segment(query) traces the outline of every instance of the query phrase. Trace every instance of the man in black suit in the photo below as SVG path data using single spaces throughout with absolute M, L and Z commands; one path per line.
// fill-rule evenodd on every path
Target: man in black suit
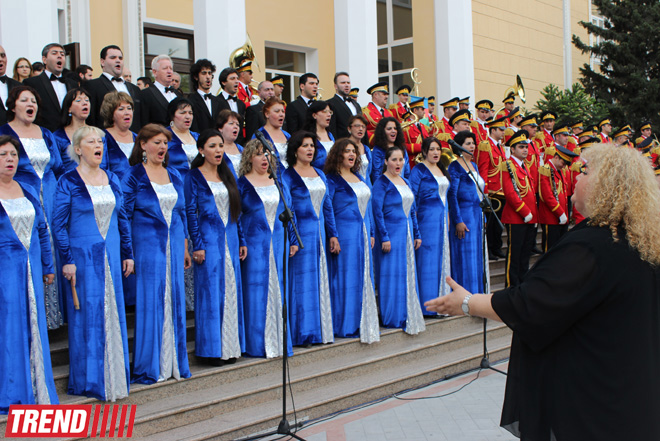
M 11 78 L 6 76 L 7 60 L 5 49 L 0 45 L 0 125 L 3 125 L 7 123 L 6 112 L 6 103 L 9 92 L 13 88 L 21 85 L 21 83 Z
M 211 93 L 211 88 L 216 67 L 209 59 L 201 59 L 191 66 L 190 74 L 193 92 L 190 93 L 188 97 L 192 104 L 194 117 L 191 127 L 192 131 L 200 133 L 207 128 L 216 128 L 216 121 L 220 108 L 220 102 L 219 98 Z
M 265 125 L 266 121 L 262 111 L 265 101 L 275 95 L 273 84 L 269 81 L 264 81 L 259 84 L 257 89 L 260 100 L 257 104 L 254 104 L 246 109 L 245 124 L 246 139 L 251 139 L 253 134 L 260 128 Z
M 51 131 L 56 131 L 60 124 L 61 112 L 61 108 L 64 98 L 69 90 L 78 87 L 77 82 L 63 77 L 62 73 L 64 68 L 66 55 L 63 46 L 57 43 L 52 43 L 45 46 L 42 51 L 42 60 L 45 66 L 44 71 L 38 76 L 25 79 L 23 84 L 31 87 L 35 89 L 39 95 L 41 100 L 41 105 L 38 111 L 36 122 L 39 125 L 46 128 Z
M 142 90 L 140 94 L 141 100 L 141 122 L 143 126 L 150 123 L 156 123 L 165 126 L 168 124 L 167 117 L 167 109 L 169 102 L 182 94 L 171 85 L 173 74 L 173 64 L 171 58 L 167 55 L 159 55 L 152 60 L 151 67 L 155 80 L 152 86 Z
M 360 115 L 362 111 L 358 103 L 350 96 L 351 84 L 349 75 L 345 72 L 337 72 L 334 77 L 334 86 L 336 90 L 336 95 L 329 99 L 328 102 L 333 112 L 330 123 L 329 129 L 333 136 L 337 139 L 349 137 L 348 124 L 348 120 L 355 115 Z
M 285 121 L 288 132 L 292 134 L 302 129 L 305 123 L 307 115 L 307 110 L 311 102 L 317 95 L 319 83 L 318 77 L 312 73 L 306 73 L 299 78 L 299 86 L 301 93 L 298 98 L 289 104 L 286 109 Z
M 239 79 L 237 70 L 228 66 L 220 72 L 219 80 L 222 90 L 218 97 L 220 104 L 219 111 L 227 109 L 238 113 L 244 121 L 246 111 L 246 107 L 245 103 L 237 97 Z M 242 145 L 245 139 L 244 127 L 243 127 L 236 141 L 236 142 Z
M 125 81 L 122 75 L 124 70 L 123 61 L 123 54 L 120 48 L 115 45 L 109 45 L 102 49 L 100 55 L 100 62 L 103 72 L 98 78 L 88 81 L 85 87 L 89 93 L 92 109 L 87 120 L 88 124 L 103 128 L 103 121 L 100 115 L 100 109 L 104 98 L 107 93 L 116 91 L 128 93 L 133 100 L 133 120 L 130 130 L 137 133 L 141 129 L 140 118 L 140 89 L 132 83 Z

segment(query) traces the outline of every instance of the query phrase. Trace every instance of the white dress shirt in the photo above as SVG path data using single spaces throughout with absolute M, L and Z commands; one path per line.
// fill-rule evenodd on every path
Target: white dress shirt
M 61 107 L 67 92 L 66 84 L 59 81 L 54 80 L 50 80 L 52 73 L 45 69 L 44 72 L 46 73 L 47 77 L 50 81 L 58 98 L 58 100 Z
M 155 81 L 154 84 L 163 95 L 166 99 L 169 103 L 170 102 L 176 98 L 177 96 L 174 92 L 170 91 L 165 91 L 166 86 L 163 85 L 157 81 Z
M 130 95 L 130 94 L 123 78 L 119 77 L 122 81 L 113 81 L 113 76 L 106 72 L 103 72 L 103 74 L 111 83 L 118 92 L 124 92 Z
M 231 110 L 237 113 L 238 113 L 238 108 L 237 101 L 234 101 L 232 98 L 230 101 L 229 97 L 232 95 L 230 95 L 224 90 L 223 89 L 222 94 L 225 99 L 229 104 Z

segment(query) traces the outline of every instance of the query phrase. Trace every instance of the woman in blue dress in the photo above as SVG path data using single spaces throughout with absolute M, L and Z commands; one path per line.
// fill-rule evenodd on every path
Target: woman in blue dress
M 0 332 L 2 336 L 0 350 L 0 368 L 4 374 L 0 378 L 0 413 L 6 414 L 11 404 L 59 404 L 53 377 L 46 321 L 43 286 L 52 284 L 54 280 L 54 269 L 48 231 L 39 197 L 30 186 L 14 180 L 19 161 L 20 145 L 16 139 L 3 134 L 0 138 L 0 258 L 3 263 L 2 282 L 0 286 Z
M 243 152 L 239 172 L 238 188 L 241 194 L 242 214 L 240 220 L 241 228 L 245 233 L 246 245 L 249 251 L 241 267 L 245 324 L 246 355 L 271 358 L 283 355 L 283 326 L 282 311 L 284 288 L 283 282 L 285 277 L 282 259 L 286 248 L 289 259 L 295 255 L 298 250 L 297 241 L 289 225 L 288 242 L 283 236 L 283 226 L 278 217 L 284 210 L 284 204 L 275 185 L 268 172 L 269 164 L 273 167 L 277 167 L 277 161 L 272 156 L 264 154 L 263 147 L 259 141 L 253 139 L 247 143 Z M 290 194 L 287 185 L 281 185 L 287 204 L 291 207 Z M 292 355 L 290 332 L 289 328 L 287 352 Z
M 372 153 L 372 158 L 371 181 L 374 184 L 383 173 L 385 168 L 385 160 L 386 152 L 389 148 L 394 147 L 404 148 L 404 163 L 401 169 L 401 176 L 407 179 L 410 174 L 410 168 L 408 155 L 406 151 L 403 133 L 401 126 L 395 118 L 391 117 L 384 117 L 379 122 L 376 127 L 374 134 L 374 145 Z
M 191 163 L 198 154 L 197 141 L 199 134 L 195 132 L 190 131 L 193 119 L 192 103 L 187 98 L 177 97 L 169 103 L 167 110 L 169 125 L 168 129 L 171 133 L 171 139 L 168 143 L 168 166 L 178 171 L 183 182 L 189 171 Z M 192 266 L 186 269 L 184 275 L 186 306 L 186 311 L 193 311 L 195 295 L 194 292 L 194 270 Z M 192 243 L 189 242 L 189 253 L 192 252 L 191 248 Z
M 130 95 L 124 92 L 119 92 L 115 91 L 106 94 L 100 109 L 100 113 L 105 129 L 106 134 L 104 138 L 104 155 L 101 166 L 104 170 L 111 171 L 121 180 L 130 167 L 129 162 L 129 158 L 132 152 L 137 135 L 130 130 L 133 120 L 133 101 Z
M 11 89 L 6 103 L 8 123 L 0 127 L 0 135 L 9 135 L 19 140 L 21 146 L 15 180 L 22 184 L 30 185 L 36 192 L 41 202 L 44 215 L 50 232 L 50 226 L 57 180 L 62 173 L 62 163 L 56 140 L 50 131 L 33 123 L 39 108 L 40 99 L 36 91 L 28 86 L 19 86 Z M 48 329 L 55 329 L 62 325 L 66 318 L 66 299 L 64 298 L 62 278 L 57 275 L 58 262 L 51 235 L 51 247 L 55 269 L 55 283 L 44 286 L 44 292 Z
M 245 241 L 237 223 L 241 210 L 240 196 L 234 175 L 229 168 L 224 152 L 222 134 L 216 130 L 206 128 L 198 138 L 199 154 L 192 162 L 191 169 L 185 181 L 186 208 L 190 239 L 192 243 L 195 281 L 195 354 L 214 366 L 235 362 L 245 349 L 245 332 L 243 318 L 243 305 L 240 263 L 247 255 Z
M 404 149 L 400 147 L 390 147 L 385 154 L 386 170 L 373 185 L 373 212 L 376 231 L 376 252 L 379 256 L 380 269 L 378 282 L 380 314 L 383 326 L 401 328 L 408 334 L 414 335 L 425 330 L 425 325 L 419 300 L 414 249 L 418 249 L 422 242 L 418 228 L 414 196 L 406 180 L 400 176 L 404 165 Z
M 410 187 L 415 197 L 418 225 L 423 242 L 415 253 L 420 301 L 422 307 L 425 302 L 434 298 L 448 294 L 450 290 L 445 278 L 450 276 L 450 248 L 448 236 L 449 222 L 448 217 L 447 194 L 450 183 L 446 169 L 440 161 L 442 151 L 439 140 L 430 137 L 423 140 L 421 147 L 423 160 L 412 169 L 410 177 Z M 436 312 L 428 312 L 423 308 L 424 314 L 435 316 Z
M 278 170 L 278 177 L 288 166 L 286 160 L 287 142 L 291 135 L 282 129 L 285 117 L 285 109 L 286 103 L 278 98 L 272 96 L 263 105 L 262 111 L 266 120 L 266 124 L 257 130 L 264 134 L 266 140 L 270 141 L 273 146 L 277 160 Z M 254 140 L 257 135 L 253 135 Z
M 68 154 L 68 150 L 74 133 L 80 128 L 86 125 L 86 120 L 89 115 L 91 107 L 89 96 L 87 92 L 81 88 L 75 88 L 68 91 L 63 101 L 61 114 L 62 122 L 62 126 L 53 133 L 57 142 L 63 166 L 65 172 L 75 169 L 78 165 Z
M 130 374 L 122 276 L 127 277 L 133 272 L 134 266 L 129 225 L 124 211 L 121 184 L 115 175 L 100 168 L 103 152 L 103 130 L 85 125 L 74 133 L 68 155 L 79 163 L 78 167 L 62 176 L 58 183 L 52 225 L 52 231 L 61 257 L 63 277 L 76 289 L 79 302 L 78 310 L 71 301 L 67 303 L 69 346 L 69 376 L 68 393 L 112 401 L 128 396 Z M 67 286 L 67 295 L 72 290 Z
M 368 123 L 366 118 L 361 115 L 353 115 L 348 121 L 349 138 L 354 142 L 357 147 L 357 152 L 356 152 L 360 159 L 359 161 L 360 165 L 358 172 L 363 179 L 367 184 L 371 185 L 371 174 L 373 165 L 372 158 L 372 153 L 370 148 L 362 143 Z
M 296 216 L 298 231 L 305 247 L 289 259 L 288 278 L 289 293 L 288 300 L 292 341 L 293 345 L 309 345 L 317 343 L 329 343 L 334 342 L 330 293 L 326 252 L 326 230 L 329 237 L 329 249 L 332 253 L 338 246 L 337 236 L 331 202 L 328 197 L 326 177 L 322 171 L 312 166 L 318 151 L 317 137 L 311 132 L 298 131 L 289 140 L 287 154 L 288 169 L 283 172 L 282 179 L 289 189 Z
M 484 181 L 480 176 L 476 165 L 473 161 L 473 156 L 463 153 L 462 157 L 452 162 L 448 168 L 451 184 L 448 192 L 450 223 L 449 235 L 451 260 L 451 277 L 459 284 L 472 292 L 489 292 L 488 282 L 484 290 L 483 235 L 484 222 L 482 210 L 480 204 L 482 197 L 476 186 L 484 187 Z M 468 130 L 457 133 L 454 140 L 472 154 L 476 146 L 476 136 Z M 486 281 L 489 276 L 486 272 Z
M 303 129 L 316 135 L 316 143 L 317 151 L 316 156 L 312 165 L 318 169 L 323 170 L 327 155 L 336 140 L 328 128 L 333 114 L 333 112 L 327 101 L 318 101 L 314 100 L 310 104 L 307 111 L 306 121 Z
M 224 150 L 225 162 L 232 172 L 237 180 L 238 178 L 238 170 L 240 163 L 243 147 L 236 142 L 243 126 L 243 119 L 239 114 L 228 109 L 224 109 L 218 114 L 217 121 L 217 129 L 221 132 L 224 142 Z
M 338 242 L 329 255 L 328 262 L 334 331 L 337 337 L 359 337 L 362 343 L 372 343 L 380 340 L 378 312 L 374 288 L 372 257 L 372 250 L 375 241 L 372 216 L 370 187 L 360 173 L 361 161 L 356 143 L 350 139 L 340 139 L 329 153 L 326 161 L 325 170 L 327 174 L 328 198 L 331 202 L 338 236 Z
M 130 159 L 131 169 L 125 174 L 122 184 L 126 214 L 131 224 L 133 249 L 135 260 L 135 274 L 129 277 L 125 288 L 129 297 L 135 298 L 135 343 L 133 353 L 133 369 L 131 382 L 148 384 L 173 378 L 177 379 L 190 377 L 186 341 L 186 322 L 184 276 L 184 268 L 190 267 L 191 261 L 187 248 L 185 202 L 182 179 L 177 171 L 167 167 L 167 146 L 171 132 L 158 124 L 148 124 L 140 130 Z

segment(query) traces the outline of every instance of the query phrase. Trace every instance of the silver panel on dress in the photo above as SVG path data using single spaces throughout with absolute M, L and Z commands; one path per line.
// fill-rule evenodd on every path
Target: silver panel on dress
M 321 331 L 323 343 L 333 342 L 334 340 L 329 285 L 329 281 L 325 249 L 321 234 L 319 232 L 319 244 L 320 248 L 319 265 L 319 296 Z M 326 186 L 320 176 L 315 177 L 301 177 L 309 192 L 311 201 L 319 223 L 318 227 L 320 232 L 325 226 L 321 221 L 320 216 L 322 203 L 326 193 Z
M 269 278 L 267 299 L 266 316 L 264 335 L 266 358 L 272 358 L 281 356 L 286 348 L 283 347 L 282 332 L 283 328 L 282 311 L 282 299 L 280 286 L 274 252 L 272 234 L 279 204 L 280 198 L 279 193 L 275 185 L 260 187 L 254 187 L 264 206 L 264 209 L 271 233 L 271 237 L 269 251 Z
M 367 171 L 369 163 L 369 159 L 366 153 L 361 155 L 360 154 L 361 162 L 359 173 L 363 179 L 367 179 Z
M 448 189 L 450 184 L 448 179 L 444 176 L 433 176 L 438 184 L 438 189 L 441 200 L 445 208 L 445 212 L 443 232 L 442 268 L 441 268 L 439 292 L 439 297 L 446 295 L 450 292 L 450 288 L 445 278 L 451 275 L 450 253 L 449 236 L 449 225 L 448 212 L 447 197 Z
M 186 155 L 188 162 L 189 167 L 191 163 L 199 153 L 198 149 L 196 144 L 182 144 L 182 148 L 184 151 Z
M 222 359 L 237 358 L 241 357 L 241 352 L 238 328 L 238 317 L 236 275 L 234 269 L 227 239 L 225 232 L 224 269 L 225 280 L 224 299 L 224 305 L 222 321 Z M 228 190 L 223 182 L 217 182 L 207 181 L 214 197 L 216 207 L 223 223 L 226 229 L 229 218 L 230 211 Z
M 134 143 L 123 143 L 117 142 L 118 145 L 120 149 L 124 154 L 127 158 L 129 158 L 131 154 L 134 147 Z
M 372 282 L 371 275 L 371 246 L 370 235 L 365 218 L 366 212 L 371 195 L 371 191 L 367 185 L 361 181 L 354 183 L 347 182 L 357 197 L 359 210 L 362 218 L 362 224 L 364 251 L 363 287 L 362 298 L 362 307 L 360 323 L 360 339 L 362 343 L 371 343 L 380 341 L 379 322 L 375 293 Z
M 33 167 L 40 179 L 42 179 L 46 168 L 51 158 L 50 153 L 44 139 L 42 138 L 37 139 L 33 138 L 21 138 L 20 140 L 27 155 Z
M 38 320 L 38 310 L 32 277 L 31 264 L 29 258 L 29 250 L 36 213 L 32 204 L 26 197 L 0 201 L 5 210 L 16 235 L 27 252 L 27 287 L 29 322 L 31 340 L 30 353 L 30 368 L 32 388 L 36 404 L 51 404 L 45 377 L 45 368 L 43 358 L 43 349 Z M 40 265 L 41 261 L 36 263 Z
M 173 210 L 178 198 L 178 195 L 172 183 L 162 185 L 152 182 L 150 182 L 158 198 L 160 207 L 168 227 L 168 234 L 166 248 L 166 274 L 164 300 L 164 313 L 159 367 L 160 371 L 158 381 L 164 381 L 172 377 L 178 380 L 180 379 L 180 375 L 176 350 L 176 341 L 173 323 L 172 292 L 171 260 L 170 239 L 171 236 L 169 231 L 173 214 Z
M 234 168 L 234 170 L 238 173 L 240 163 L 242 155 L 240 152 L 237 154 L 233 154 L 225 153 L 224 156 L 228 158 L 232 164 Z
M 280 161 L 283 165 L 285 169 L 289 167 L 288 163 L 286 159 L 287 147 L 287 143 L 274 143 L 274 145 L 278 152 L 280 157 Z
M 406 259 L 406 307 L 407 311 L 406 316 L 406 325 L 405 332 L 409 334 L 414 335 L 425 330 L 425 324 L 416 287 L 416 271 L 414 245 L 409 221 L 411 208 L 414 201 L 414 196 L 407 184 L 395 185 L 402 199 L 402 207 L 407 218 Z
M 122 336 L 119 321 L 115 290 L 106 249 L 104 259 L 104 280 L 105 284 L 104 303 L 104 327 L 105 333 L 104 366 L 105 394 L 106 400 L 114 401 L 128 396 L 128 383 L 126 375 Z M 85 185 L 92 201 L 98 230 L 105 241 L 112 217 L 116 204 L 116 200 L 110 185 L 98 186 Z
M 334 145 L 334 141 L 319 141 L 322 146 L 326 152 L 326 154 L 328 154 L 333 146 Z

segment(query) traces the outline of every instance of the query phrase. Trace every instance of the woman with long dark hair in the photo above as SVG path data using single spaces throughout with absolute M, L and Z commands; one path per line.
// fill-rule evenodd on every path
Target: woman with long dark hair
M 288 169 L 283 172 L 282 179 L 289 189 L 296 214 L 298 231 L 305 246 L 289 259 L 288 278 L 291 293 L 288 297 L 292 341 L 292 345 L 307 345 L 317 343 L 334 342 L 326 250 L 326 230 L 329 237 L 329 248 L 332 253 L 338 246 L 337 236 L 331 202 L 327 190 L 327 181 L 323 172 L 312 165 L 319 150 L 315 134 L 299 130 L 289 139 L 287 154 Z
M 380 340 L 378 312 L 375 295 L 372 250 L 374 243 L 374 232 L 371 203 L 371 191 L 366 179 L 360 173 L 361 161 L 355 141 L 345 138 L 337 141 L 329 153 L 325 165 L 328 187 L 328 197 L 332 204 L 337 232 L 341 231 L 337 244 L 329 255 L 328 262 L 334 328 L 336 337 L 359 337 L 362 343 L 372 343 Z
M 328 129 L 333 112 L 327 101 L 312 101 L 307 110 L 307 118 L 304 127 L 305 131 L 313 133 L 316 137 L 316 146 L 317 150 L 314 161 L 312 165 L 318 169 L 323 170 L 326 158 L 329 151 L 335 142 L 335 138 Z
M 184 270 L 191 265 L 187 247 L 185 200 L 182 181 L 178 172 L 167 166 L 168 156 L 167 146 L 172 132 L 157 124 L 146 124 L 138 134 L 133 151 L 129 159 L 131 165 L 122 182 L 125 210 L 131 226 L 135 263 L 135 274 L 129 277 L 126 289 L 127 304 L 132 299 L 135 304 L 135 342 L 133 356 L 132 382 L 149 384 L 173 378 L 177 379 L 190 377 L 186 341 L 186 322 Z
M 376 127 L 374 135 L 374 145 L 372 153 L 372 160 L 371 181 L 373 185 L 384 172 L 386 151 L 393 147 L 398 147 L 403 149 L 404 153 L 404 163 L 401 169 L 401 176 L 407 179 L 410 174 L 410 168 L 408 155 L 406 151 L 404 138 L 400 123 L 393 117 L 385 117 L 380 120 Z
M 219 130 L 205 129 L 197 140 L 199 154 L 193 161 L 185 182 L 186 205 L 189 235 L 192 242 L 195 282 L 195 354 L 215 366 L 234 362 L 245 350 L 245 338 L 240 262 L 248 255 L 245 241 L 237 222 L 241 212 L 241 200 L 236 181 L 224 154 L 223 138 Z
M 450 248 L 448 234 L 448 203 L 447 194 L 450 183 L 447 171 L 441 161 L 442 149 L 439 139 L 428 137 L 422 141 L 421 150 L 423 160 L 413 167 L 410 177 L 410 187 L 415 197 L 418 225 L 423 242 L 416 252 L 416 260 L 420 302 L 423 303 L 436 297 L 448 294 L 449 287 L 445 279 L 450 275 Z M 436 315 L 432 311 L 428 315 Z

